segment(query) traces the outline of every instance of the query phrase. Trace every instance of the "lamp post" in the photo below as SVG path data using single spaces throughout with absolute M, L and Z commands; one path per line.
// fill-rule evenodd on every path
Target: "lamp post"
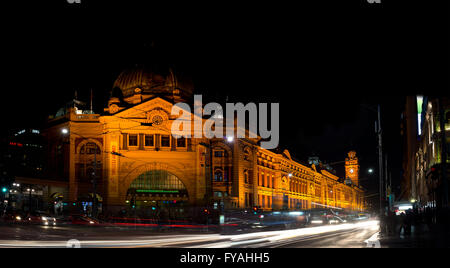
M 377 113 L 378 117 L 378 120 L 376 125 L 377 127 L 376 131 L 378 135 L 378 154 L 379 160 L 378 158 L 379 166 L 379 196 L 380 198 L 379 203 L 380 209 L 379 213 L 380 215 L 380 219 L 381 233 L 384 233 L 383 223 L 384 219 L 385 211 L 385 201 L 384 203 L 385 198 L 384 185 L 383 180 L 384 176 L 383 167 L 383 161 L 382 142 L 382 138 L 381 117 L 381 109 L 379 104 L 378 107 Z
M 382 138 L 381 117 L 381 106 L 379 105 L 377 106 L 377 110 L 376 110 L 371 107 L 366 106 L 364 105 L 360 105 L 367 109 L 373 112 L 377 112 L 377 120 L 375 123 L 375 133 L 377 134 L 378 138 L 378 148 L 379 176 L 379 211 L 380 221 L 383 216 L 385 211 L 384 204 L 383 178 L 383 163 L 382 142 Z
M 33 185 L 29 184 L 28 185 L 24 185 L 22 189 L 26 188 L 26 192 L 28 193 L 28 212 L 31 213 L 32 209 L 32 193 L 35 192 L 35 189 L 33 189 Z

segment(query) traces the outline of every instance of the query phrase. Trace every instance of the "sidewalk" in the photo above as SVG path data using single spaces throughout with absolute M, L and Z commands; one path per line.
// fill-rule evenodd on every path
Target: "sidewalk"
M 450 248 L 450 235 L 449 228 L 444 228 L 444 226 L 439 225 L 435 225 L 429 226 L 425 224 L 419 224 L 419 225 L 411 227 L 411 235 L 405 235 L 403 231 L 399 234 L 399 228 L 397 228 L 396 234 L 384 235 L 380 235 L 380 240 L 381 248 Z

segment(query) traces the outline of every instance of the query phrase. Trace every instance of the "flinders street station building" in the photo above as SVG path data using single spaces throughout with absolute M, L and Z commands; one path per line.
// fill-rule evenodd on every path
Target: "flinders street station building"
M 259 138 L 201 138 L 174 138 L 171 134 L 171 127 L 176 117 L 171 114 L 173 105 L 180 102 L 190 103 L 193 98 L 194 90 L 193 84 L 170 69 L 162 70 L 137 65 L 133 68 L 124 70 L 115 80 L 109 100 L 102 113 L 96 114 L 76 100 L 62 109 L 48 120 L 46 128 L 41 131 L 47 145 L 45 158 L 51 178 L 58 178 L 66 183 L 64 189 L 57 194 L 70 209 L 93 209 L 92 197 L 96 196 L 99 210 L 113 213 L 131 208 L 146 211 L 165 208 L 178 211 L 191 207 L 235 209 L 258 207 L 262 210 L 288 210 L 330 207 L 359 211 L 364 209 L 364 193 L 359 184 L 359 164 L 355 152 L 342 152 L 345 159 L 345 178 L 340 178 L 329 171 L 313 164 L 303 164 L 294 160 L 288 151 L 267 150 L 261 147 Z M 47 196 L 56 196 L 50 189 Z

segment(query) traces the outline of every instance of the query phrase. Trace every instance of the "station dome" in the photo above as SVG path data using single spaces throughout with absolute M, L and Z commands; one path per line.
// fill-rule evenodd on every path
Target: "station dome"
M 173 68 L 167 66 L 157 65 L 156 64 L 150 65 L 137 64 L 134 67 L 123 70 L 118 76 L 113 85 L 113 90 L 120 90 L 124 99 L 128 98 L 136 94 L 140 94 L 143 96 L 159 96 L 171 98 L 175 95 L 179 96 L 182 99 L 188 99 L 193 93 L 193 85 L 192 81 L 189 77 L 185 76 L 180 73 L 176 73 Z

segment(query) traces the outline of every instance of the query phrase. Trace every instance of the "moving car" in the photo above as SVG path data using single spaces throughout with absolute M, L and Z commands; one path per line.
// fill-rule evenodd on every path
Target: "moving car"
M 27 223 L 31 224 L 35 224 L 47 226 L 56 226 L 56 218 L 53 217 L 43 212 L 33 212 L 29 214 L 28 214 L 25 220 Z
M 25 222 L 24 220 L 25 218 L 22 212 L 20 211 L 10 210 L 12 211 L 7 211 L 2 217 L 3 221 L 7 223 L 21 224 Z
M 338 224 L 345 223 L 348 221 L 336 215 L 331 216 L 333 217 L 328 218 L 328 223 L 331 224 Z

